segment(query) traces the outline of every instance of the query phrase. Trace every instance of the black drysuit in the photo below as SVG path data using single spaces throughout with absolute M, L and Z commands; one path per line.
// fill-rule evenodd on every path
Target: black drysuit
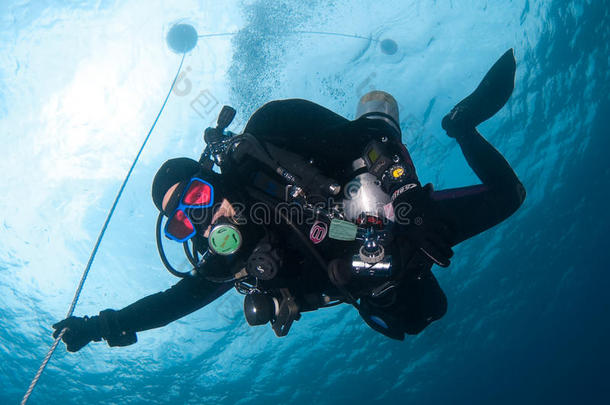
M 305 158 L 314 160 L 316 165 L 324 174 L 337 180 L 342 184 L 348 180 L 346 169 L 352 161 L 360 157 L 372 134 L 387 131 L 391 137 L 391 128 L 384 121 L 366 118 L 350 121 L 321 106 L 305 100 L 293 99 L 267 103 L 253 114 L 244 131 L 255 136 L 259 140 L 299 154 Z M 525 191 L 515 174 L 501 154 L 474 129 L 469 133 L 459 137 L 458 141 L 468 163 L 483 184 L 467 187 L 432 192 L 431 204 L 436 204 L 436 211 L 445 229 L 443 237 L 449 245 L 453 246 L 501 222 L 518 209 L 525 196 Z M 446 298 L 430 269 L 433 263 L 420 257 L 410 262 L 410 267 L 390 301 L 367 299 L 361 300 L 361 315 L 372 328 L 393 338 L 402 339 L 405 333 L 416 334 L 425 328 L 429 323 L 442 317 L 447 309 Z M 198 277 L 183 279 L 168 290 L 144 298 L 112 314 L 114 326 L 120 330 L 134 332 L 163 326 L 209 304 L 232 287 L 231 283 L 219 284 Z M 412 165 L 405 147 L 397 142 L 396 146 L 408 165 Z M 411 181 L 418 181 L 413 166 Z M 403 254 L 413 255 L 407 242 L 403 248 L 411 251 Z

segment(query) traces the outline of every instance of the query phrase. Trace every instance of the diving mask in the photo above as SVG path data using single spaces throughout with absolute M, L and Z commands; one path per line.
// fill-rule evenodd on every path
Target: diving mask
M 211 184 L 199 178 L 194 177 L 186 184 L 181 193 L 176 194 L 181 196 L 178 201 L 177 206 L 168 217 L 164 230 L 165 234 L 168 238 L 178 242 L 184 242 L 192 238 L 196 233 L 195 225 L 189 216 L 189 212 L 193 209 L 201 209 L 211 207 L 214 200 L 214 189 Z M 168 205 L 172 206 L 171 199 Z

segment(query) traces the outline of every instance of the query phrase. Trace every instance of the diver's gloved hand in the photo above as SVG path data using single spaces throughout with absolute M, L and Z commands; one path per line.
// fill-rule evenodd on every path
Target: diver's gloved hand
M 72 316 L 61 321 L 53 325 L 54 330 L 53 337 L 57 338 L 63 328 L 69 328 L 62 337 L 62 339 L 66 345 L 69 352 L 76 352 L 92 341 L 99 341 L 103 338 L 111 347 L 118 346 L 126 346 L 137 342 L 137 336 L 135 332 L 123 330 L 118 322 L 117 311 L 108 309 L 100 312 L 99 316 L 87 317 L 76 317 Z
M 76 352 L 92 341 L 101 341 L 101 335 L 98 316 L 88 317 L 79 317 L 71 316 L 51 326 L 55 329 L 52 337 L 56 339 L 64 328 L 68 328 L 62 337 L 62 341 L 66 344 L 68 352 Z
M 395 222 L 399 228 L 397 234 L 405 237 L 433 262 L 442 267 L 448 267 L 453 253 L 451 246 L 445 239 L 446 232 L 445 227 L 437 212 L 435 202 L 431 199 L 432 185 L 427 183 L 423 188 L 416 184 L 409 184 L 403 186 L 395 191 L 392 196 Z

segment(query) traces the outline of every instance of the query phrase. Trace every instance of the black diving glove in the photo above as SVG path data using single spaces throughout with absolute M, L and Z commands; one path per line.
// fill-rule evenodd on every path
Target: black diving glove
M 68 328 L 62 337 L 63 342 L 66 344 L 68 352 L 76 352 L 78 351 L 92 341 L 101 341 L 101 335 L 99 325 L 99 317 L 95 316 L 90 318 L 86 316 L 84 317 L 79 317 L 71 316 L 51 326 L 55 329 L 52 337 L 56 339 L 64 328 Z
M 65 343 L 69 352 L 76 352 L 92 341 L 101 341 L 102 338 L 107 341 L 108 345 L 112 347 L 119 346 L 127 346 L 137 342 L 137 336 L 135 332 L 122 330 L 117 318 L 117 311 L 108 309 L 100 312 L 99 316 L 87 317 L 76 317 L 72 316 L 57 323 L 52 326 L 55 330 L 53 334 L 53 338 L 57 338 L 63 328 L 69 328 L 62 337 L 63 342 Z
M 446 233 L 445 226 L 438 215 L 435 204 L 430 195 L 432 191 L 432 184 L 426 184 L 423 188 L 416 184 L 407 184 L 395 191 L 392 196 L 392 204 L 394 211 L 395 222 L 398 228 L 397 235 L 401 235 L 411 242 L 428 258 L 441 267 L 448 267 L 453 253 L 451 246 L 443 237 Z

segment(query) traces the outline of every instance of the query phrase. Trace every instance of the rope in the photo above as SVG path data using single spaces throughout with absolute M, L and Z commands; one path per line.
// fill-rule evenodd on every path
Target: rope
M 380 42 L 380 41 L 371 37 L 367 37 L 359 35 L 353 34 L 348 34 L 332 32 L 316 31 L 310 31 L 294 30 L 293 31 L 277 32 L 269 35 L 290 34 L 305 34 L 322 35 L 342 37 L 361 39 L 368 40 L 375 42 Z M 219 33 L 207 34 L 198 35 L 198 38 L 206 38 L 213 37 L 230 36 L 237 35 L 239 32 L 227 32 L 223 33 Z
M 67 330 L 67 328 L 64 328 L 55 340 L 53 344 L 44 359 L 41 365 L 31 383 L 29 387 L 20 404 L 21 405 L 25 405 L 42 374 L 46 366 L 55 350 L 57 346 L 64 334 Z
M 142 152 L 146 145 L 155 127 L 160 116 L 164 109 L 174 87 L 183 64 L 186 54 L 183 54 L 179 67 L 174 79 L 160 110 L 155 119 L 127 174 L 122 184 L 110 210 L 101 230 L 80 281 L 69 309 L 66 318 L 71 317 L 81 293 L 83 287 L 94 260 L 103 237 L 128 181 Z M 25 405 L 42 374 L 46 366 L 58 345 L 64 334 L 69 329 L 64 327 L 49 350 L 22 400 L 20 404 Z

